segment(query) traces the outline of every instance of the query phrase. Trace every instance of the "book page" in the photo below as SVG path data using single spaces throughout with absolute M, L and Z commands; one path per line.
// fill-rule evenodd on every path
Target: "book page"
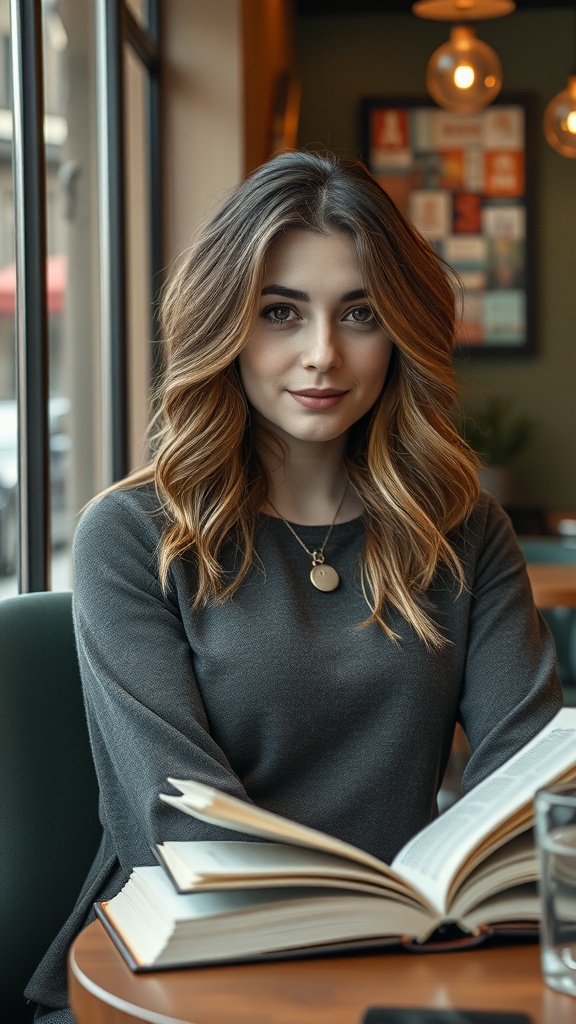
M 352 845 L 324 833 L 238 799 L 204 784 L 191 780 L 177 780 L 169 777 L 168 782 L 182 792 L 180 796 L 160 794 L 160 799 L 199 819 L 233 830 L 255 835 L 264 839 L 296 845 L 342 857 L 369 868 L 396 882 L 396 886 L 412 892 L 417 891 L 411 884 L 398 878 L 384 862 Z
M 478 865 L 459 888 L 456 897 L 451 903 L 450 911 L 451 917 L 460 918 L 489 897 L 515 886 L 528 883 L 536 883 L 539 873 L 537 853 L 534 844 L 532 829 L 528 829 L 497 849 Z
M 457 876 L 469 873 L 463 866 L 472 868 L 474 862 L 471 858 L 485 838 L 507 823 L 486 847 L 486 854 L 531 824 L 533 818 L 532 803 L 535 792 L 559 778 L 576 776 L 576 708 L 561 710 L 547 726 L 509 760 L 407 843 L 392 863 L 394 870 L 418 887 L 445 917 L 449 914 L 450 891 Z
M 476 908 L 461 916 L 456 914 L 458 922 L 465 931 L 473 932 L 476 928 L 512 922 L 523 922 L 535 925 L 534 932 L 541 913 L 541 905 L 535 884 L 525 884 L 515 886 L 484 901 Z
M 341 857 L 289 844 L 233 841 L 169 841 L 156 846 L 157 854 L 181 892 L 218 891 L 225 889 L 302 886 L 307 885 L 352 888 L 384 896 L 393 891 L 407 897 L 404 883 Z
M 120 893 L 100 906 L 112 929 L 139 967 L 213 963 L 283 950 L 300 949 L 331 943 L 390 938 L 400 935 L 416 935 L 425 938 L 436 924 L 423 909 L 393 900 L 388 901 L 384 915 L 380 898 L 365 894 L 318 888 L 245 890 L 184 894 L 177 894 L 161 867 L 136 867 Z

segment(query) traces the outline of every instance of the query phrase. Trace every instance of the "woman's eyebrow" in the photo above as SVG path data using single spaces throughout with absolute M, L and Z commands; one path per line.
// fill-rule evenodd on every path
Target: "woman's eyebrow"
M 294 299 L 299 301 L 310 302 L 310 297 L 308 293 L 298 290 L 289 288 L 279 285 L 271 284 L 262 288 L 261 294 L 263 295 L 272 294 Z
M 271 294 L 293 299 L 298 301 L 309 302 L 310 298 L 309 294 L 305 292 L 280 285 L 271 284 L 262 288 L 261 295 L 267 295 Z M 367 293 L 365 289 L 358 289 L 346 293 L 341 297 L 341 301 L 345 302 L 359 300 L 367 298 Z

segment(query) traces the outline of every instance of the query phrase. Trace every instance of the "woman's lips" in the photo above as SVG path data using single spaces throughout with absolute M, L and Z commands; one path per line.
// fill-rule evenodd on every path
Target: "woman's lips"
M 307 389 L 298 391 L 289 391 L 290 395 L 301 405 L 307 408 L 317 410 L 329 409 L 337 405 L 346 395 L 348 391 L 338 391 L 334 389 Z

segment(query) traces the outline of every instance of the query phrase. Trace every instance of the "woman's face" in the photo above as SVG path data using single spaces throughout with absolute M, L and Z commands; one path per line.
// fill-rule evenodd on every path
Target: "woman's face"
M 384 386 L 392 350 L 392 341 L 373 315 L 358 268 L 354 244 L 347 234 L 339 232 L 321 234 L 295 229 L 276 239 L 269 251 L 266 277 L 262 291 L 258 315 L 248 342 L 239 357 L 239 368 L 244 389 L 258 422 L 286 441 L 328 442 L 344 438 L 350 427 L 374 405 Z

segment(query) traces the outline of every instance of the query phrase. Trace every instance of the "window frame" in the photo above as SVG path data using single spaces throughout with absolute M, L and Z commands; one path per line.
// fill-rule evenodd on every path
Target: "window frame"
M 12 149 L 15 219 L 16 309 L 19 499 L 19 593 L 50 589 L 50 506 L 48 395 L 49 366 L 46 273 L 46 197 L 42 31 L 42 0 L 10 0 L 12 79 L 14 127 Z M 128 385 L 126 309 L 127 244 L 125 218 L 124 76 L 123 49 L 126 42 L 146 68 L 148 83 L 148 134 L 149 188 L 148 227 L 150 242 L 150 293 L 154 299 L 150 313 L 151 334 L 155 341 L 151 377 L 157 377 L 161 367 L 154 309 L 162 282 L 162 210 L 160 0 L 146 0 L 146 29 L 134 17 L 123 0 L 94 0 L 96 43 L 96 90 L 98 146 L 98 188 L 102 362 L 103 368 L 103 441 L 104 480 L 110 484 L 128 472 Z

